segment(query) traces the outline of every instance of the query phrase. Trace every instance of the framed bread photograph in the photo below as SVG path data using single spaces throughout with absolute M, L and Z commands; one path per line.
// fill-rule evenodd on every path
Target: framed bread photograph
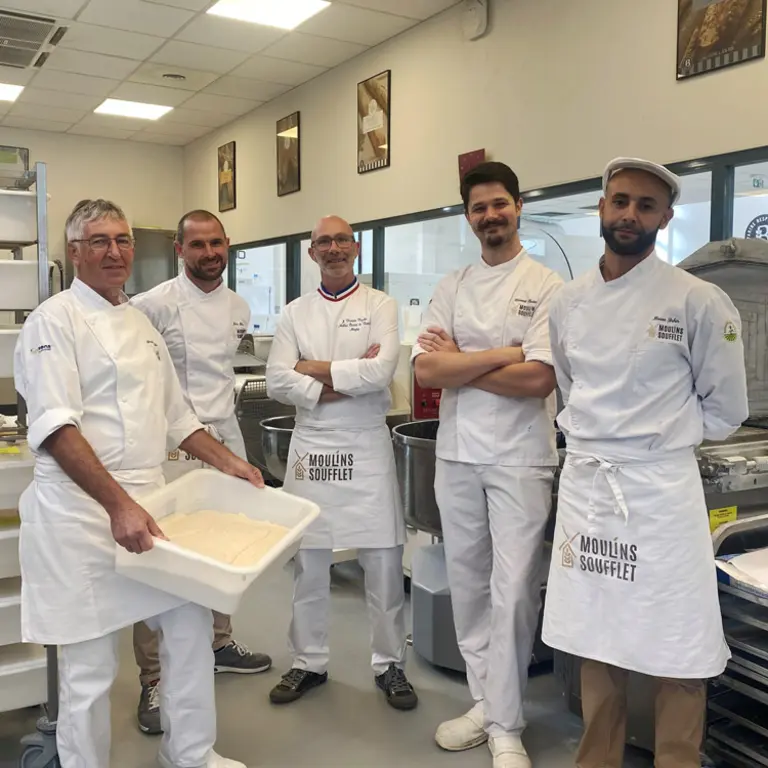
M 277 121 L 276 128 L 277 152 L 277 193 L 279 197 L 301 191 L 300 111 L 290 115 Z
M 390 116 L 391 94 L 391 71 L 388 70 L 357 84 L 358 170 L 360 174 L 390 166 Z
M 236 208 L 236 146 L 234 140 L 218 148 L 218 188 L 219 212 L 225 212 Z

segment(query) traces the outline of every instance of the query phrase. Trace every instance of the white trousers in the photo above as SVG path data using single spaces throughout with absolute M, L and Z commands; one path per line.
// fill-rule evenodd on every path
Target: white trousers
M 403 545 L 391 548 L 358 550 L 358 559 L 365 572 L 365 589 L 370 624 L 372 655 L 372 667 L 376 675 L 382 674 L 393 663 L 400 667 L 404 666 L 406 649 L 404 577 L 402 563 Z M 295 558 L 293 614 L 289 632 L 289 645 L 293 658 L 293 667 L 322 674 L 327 671 L 329 659 L 328 632 L 330 601 L 330 570 L 333 554 L 330 549 L 301 549 Z
M 213 632 L 211 610 L 188 603 L 146 621 L 149 626 L 160 633 L 159 647 L 162 676 L 160 687 L 161 716 L 164 733 L 160 749 L 164 756 L 177 768 L 203 768 L 216 740 L 216 716 L 214 686 Z M 110 691 L 118 670 L 118 632 L 85 642 L 62 646 L 60 650 L 60 709 L 57 727 L 57 745 L 62 768 L 107 768 L 110 764 L 111 731 L 110 726 Z
M 541 603 L 540 596 L 544 532 L 550 511 L 553 471 L 547 468 L 486 466 L 438 460 L 436 464 L 435 493 L 441 516 L 448 577 L 458 644 L 467 667 L 468 685 L 475 701 L 484 701 L 485 725 L 488 735 L 520 734 L 524 728 L 523 700 Z

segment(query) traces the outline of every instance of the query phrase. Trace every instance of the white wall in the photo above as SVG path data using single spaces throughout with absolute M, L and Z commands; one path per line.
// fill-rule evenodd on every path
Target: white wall
M 37 160 L 46 163 L 48 172 L 50 257 L 64 260 L 64 223 L 75 204 L 85 198 L 103 197 L 112 200 L 124 209 L 131 225 L 142 227 L 158 227 L 174 229 L 182 212 L 183 152 L 177 147 L 95 138 L 48 132 L 0 128 L 0 144 L 25 147 L 30 149 L 30 168 Z
M 318 217 L 332 211 L 356 222 L 434 208 L 458 202 L 457 154 L 486 147 L 491 157 L 509 162 L 518 172 L 525 189 L 600 175 L 605 162 L 617 155 L 637 153 L 665 163 L 764 145 L 768 103 L 753 97 L 768 85 L 768 59 L 677 83 L 675 76 L 677 5 L 673 0 L 495 0 L 491 33 L 475 43 L 462 41 L 456 7 L 289 93 L 185 148 L 185 206 L 216 207 L 216 147 L 229 140 L 237 141 L 238 209 L 223 216 L 234 243 L 309 230 Z M 392 71 L 392 168 L 360 176 L 356 173 L 356 82 L 389 67 Z M 275 120 L 301 109 L 303 192 L 278 199 L 275 187 Z

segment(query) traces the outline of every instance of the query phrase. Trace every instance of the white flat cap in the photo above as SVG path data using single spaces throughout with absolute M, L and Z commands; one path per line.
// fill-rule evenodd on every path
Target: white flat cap
M 603 177 L 603 193 L 607 191 L 608 182 L 617 173 L 624 170 L 641 170 L 656 176 L 669 186 L 672 194 L 671 205 L 675 205 L 680 198 L 681 190 L 681 182 L 680 178 L 663 166 L 649 161 L 637 158 L 616 158 L 607 165 Z

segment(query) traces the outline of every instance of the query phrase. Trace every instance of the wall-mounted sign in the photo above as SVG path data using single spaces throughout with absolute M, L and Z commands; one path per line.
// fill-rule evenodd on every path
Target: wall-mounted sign
M 677 80 L 682 79 L 722 69 L 729 66 L 765 57 L 766 23 L 766 0 L 678 0 Z
M 388 70 L 358 84 L 357 89 L 358 117 L 357 121 L 358 153 L 358 174 L 389 167 L 391 154 L 390 147 L 391 91 L 391 71 Z
M 768 240 L 768 214 L 763 214 L 752 220 L 746 229 L 745 238 L 752 239 L 759 239 Z
M 277 193 L 279 197 L 297 192 L 301 189 L 300 158 L 300 114 L 298 111 L 276 122 L 276 128 L 277 144 Z
M 224 212 L 235 209 L 236 205 L 236 172 L 235 167 L 236 159 L 235 142 L 233 141 L 218 147 L 218 186 L 219 212 Z
M 481 163 L 485 161 L 486 157 L 486 153 L 485 149 L 481 149 L 459 155 L 458 159 L 459 167 L 459 181 L 460 183 L 468 172 Z

